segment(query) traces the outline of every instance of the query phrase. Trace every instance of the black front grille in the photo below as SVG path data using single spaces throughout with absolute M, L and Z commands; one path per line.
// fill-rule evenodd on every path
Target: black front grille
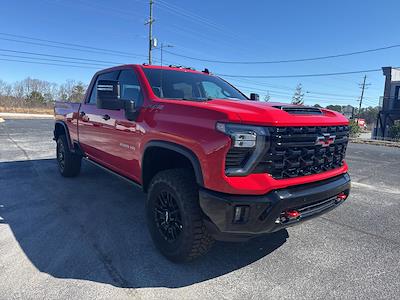
M 349 131 L 348 126 L 333 126 L 319 127 L 277 127 L 269 128 L 271 144 L 268 152 L 262 159 L 256 168 L 254 173 L 267 173 L 271 174 L 273 178 L 278 179 L 291 178 L 321 173 L 342 166 L 348 141 Z M 328 146 L 318 145 L 316 143 L 318 138 L 328 134 L 335 137 L 334 142 Z
M 238 168 L 243 167 L 243 166 L 251 154 L 252 154 L 253 150 L 248 148 L 231 148 L 227 154 L 225 163 L 225 167 L 228 168 Z

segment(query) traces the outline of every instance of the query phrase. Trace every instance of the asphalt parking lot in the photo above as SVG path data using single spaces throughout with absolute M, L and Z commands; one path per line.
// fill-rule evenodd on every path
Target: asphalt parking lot
M 218 243 L 206 257 L 186 265 L 175 265 L 164 259 L 155 249 L 148 234 L 144 218 L 144 194 L 133 186 L 103 171 L 85 163 L 80 176 L 72 179 L 62 178 L 58 172 L 55 160 L 55 144 L 52 140 L 53 120 L 6 120 L 0 124 L 0 299 L 22 298 L 27 299 L 60 298 L 65 299 L 121 299 L 152 298 L 175 299 L 243 299 L 295 298 L 304 299 L 399 299 L 400 290 L 400 149 L 379 146 L 350 144 L 347 157 L 353 182 L 352 194 L 345 204 L 323 216 L 287 230 L 246 243 Z

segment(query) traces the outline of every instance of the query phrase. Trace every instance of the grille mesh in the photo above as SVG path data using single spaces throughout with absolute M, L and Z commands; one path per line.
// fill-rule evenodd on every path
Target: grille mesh
M 279 127 L 269 128 L 270 131 L 271 145 L 270 149 L 255 169 L 255 173 L 267 173 L 271 174 L 273 178 L 278 179 L 291 178 L 308 175 L 321 173 L 342 166 L 348 142 L 349 130 L 348 126 L 328 126 L 326 127 Z M 332 136 L 336 137 L 334 143 L 325 148 L 321 145 L 316 145 L 317 138 L 329 133 Z
M 225 163 L 225 167 L 228 168 L 238 168 L 243 167 L 248 158 L 251 154 L 253 152 L 252 149 L 244 148 L 231 148 L 227 154 Z

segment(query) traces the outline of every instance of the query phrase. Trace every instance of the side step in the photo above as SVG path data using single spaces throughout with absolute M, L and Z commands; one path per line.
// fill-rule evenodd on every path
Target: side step
M 142 186 L 138 183 L 130 179 L 115 172 L 100 164 L 92 160 L 87 157 L 83 157 L 84 160 L 90 163 L 113 175 L 133 185 L 137 188 L 141 189 L 143 192 Z

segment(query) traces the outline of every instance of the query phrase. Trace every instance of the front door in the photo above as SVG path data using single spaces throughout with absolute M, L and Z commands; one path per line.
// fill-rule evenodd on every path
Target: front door
M 79 138 L 81 146 L 89 158 L 125 176 L 137 181 L 140 177 L 137 148 L 138 140 L 141 134 L 137 127 L 136 122 L 127 120 L 123 109 L 119 110 L 98 109 L 96 106 L 96 85 L 95 83 L 89 101 L 81 106 L 79 126 Z M 128 100 L 134 100 L 139 110 L 142 102 L 142 95 L 139 82 L 133 69 L 127 69 L 108 73 L 100 74 L 96 81 L 101 80 L 120 80 L 121 99 Z
M 106 141 L 106 135 L 102 127 L 105 121 L 102 117 L 110 112 L 106 110 L 97 109 L 96 105 L 97 91 L 97 84 L 98 80 L 117 80 L 120 71 L 115 71 L 113 72 L 108 72 L 100 74 L 96 79 L 96 81 L 93 85 L 89 98 L 81 105 L 79 113 L 78 130 L 80 145 L 89 158 L 102 163 L 106 161 L 104 154 L 104 146 L 110 141 Z

